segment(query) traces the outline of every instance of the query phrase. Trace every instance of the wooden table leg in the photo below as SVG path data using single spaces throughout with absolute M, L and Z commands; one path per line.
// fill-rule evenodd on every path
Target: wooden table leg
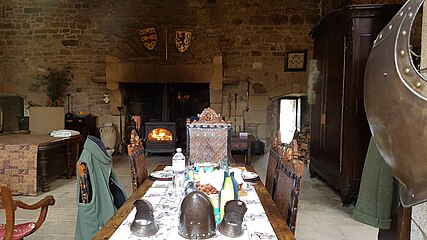
M 49 188 L 47 182 L 48 175 L 47 172 L 47 160 L 46 151 L 41 149 L 40 154 L 39 164 L 41 172 L 41 177 L 40 182 L 42 191 L 44 192 L 49 191 Z
M 75 155 L 72 155 L 73 158 L 71 159 L 74 159 L 74 162 L 72 162 L 72 172 L 73 174 L 71 175 L 75 176 L 76 174 L 76 165 L 79 160 L 80 154 L 80 142 L 79 144 L 78 142 L 74 144 L 74 149 L 72 149 L 74 154 Z
M 72 150 L 69 143 L 68 145 L 67 143 L 66 148 L 66 178 L 68 179 L 72 178 L 72 169 L 71 160 Z
M 251 142 L 248 138 L 246 153 L 245 151 L 246 155 L 245 157 L 246 157 L 245 161 L 246 159 L 246 165 L 249 165 L 250 167 L 251 163 Z

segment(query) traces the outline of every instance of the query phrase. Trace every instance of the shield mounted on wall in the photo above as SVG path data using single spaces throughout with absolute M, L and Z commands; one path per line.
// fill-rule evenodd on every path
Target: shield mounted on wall
M 145 47 L 149 50 L 153 50 L 155 48 L 157 41 L 157 37 L 156 32 L 154 27 L 150 27 L 142 29 L 138 32 L 140 33 L 140 38 L 143 45 Z
M 177 49 L 182 53 L 182 52 L 186 51 L 190 43 L 191 39 L 191 32 L 187 31 L 176 31 L 176 35 L 175 40 Z

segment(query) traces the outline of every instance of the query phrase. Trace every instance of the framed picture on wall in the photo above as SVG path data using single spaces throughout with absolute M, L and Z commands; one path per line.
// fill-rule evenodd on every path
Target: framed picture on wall
M 289 50 L 291 51 L 286 51 L 284 58 L 284 71 L 304 71 L 306 70 L 307 60 L 307 50 Z

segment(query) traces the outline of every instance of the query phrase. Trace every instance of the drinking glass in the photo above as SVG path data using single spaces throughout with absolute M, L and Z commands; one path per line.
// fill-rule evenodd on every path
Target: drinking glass
M 175 174 L 173 177 L 173 192 L 175 196 L 182 196 L 184 192 L 185 182 L 185 174 Z

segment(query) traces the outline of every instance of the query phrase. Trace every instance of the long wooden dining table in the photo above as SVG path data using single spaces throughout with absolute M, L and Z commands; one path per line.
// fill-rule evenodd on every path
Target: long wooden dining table
M 295 240 L 295 238 L 282 215 L 280 213 L 277 207 L 269 194 L 261 180 L 253 182 L 253 184 L 258 196 L 276 235 L 278 239 L 287 240 Z M 93 239 L 109 239 L 129 214 L 133 210 L 134 206 L 133 203 L 137 200 L 142 198 L 147 191 L 152 185 L 154 181 L 148 178 L 143 182 L 143 183 L 129 198 L 118 210 L 102 228 L 96 234 Z M 158 165 L 154 171 L 158 171 L 162 170 L 166 165 Z M 252 166 L 245 166 L 247 171 L 256 172 Z
M 67 137 L 54 137 L 47 135 L 15 134 L 9 134 L 5 135 L 0 135 L 0 167 L 3 171 L 0 174 L 0 183 L 7 183 L 13 195 L 22 195 L 37 196 L 37 179 L 40 178 L 39 183 L 43 192 L 49 191 L 48 180 L 48 166 L 58 164 L 65 166 L 66 179 L 73 178 L 74 167 L 79 156 L 79 144 L 82 140 L 82 136 L 78 135 Z M 57 151 L 60 156 L 48 154 L 50 151 Z

